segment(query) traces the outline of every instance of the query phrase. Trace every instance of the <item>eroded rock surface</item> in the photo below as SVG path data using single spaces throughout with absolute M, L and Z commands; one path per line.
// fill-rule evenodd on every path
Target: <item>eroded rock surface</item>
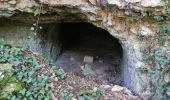
M 168 15 L 168 0 L 107 0 L 104 4 L 102 1 L 104 0 L 0 0 L 0 36 L 5 38 L 9 44 L 22 45 L 22 43 L 29 45 L 29 47 L 35 51 L 40 51 L 41 45 L 41 39 L 36 33 L 38 29 L 35 24 L 41 25 L 45 23 L 74 22 L 88 22 L 93 24 L 106 30 L 113 36 L 119 40 L 124 50 L 124 60 L 122 66 L 124 67 L 123 71 L 124 85 L 132 90 L 136 93 L 145 97 L 152 98 L 159 98 L 159 96 L 153 94 L 157 93 L 164 97 L 168 97 L 169 93 L 166 89 L 168 95 L 165 95 L 156 85 L 150 84 L 148 73 L 142 73 L 137 69 L 141 69 L 144 66 L 157 66 L 152 64 L 148 65 L 143 59 L 143 54 L 141 50 L 150 40 L 152 45 L 157 41 L 160 33 L 159 24 L 153 19 L 161 20 L 162 16 L 167 20 L 162 20 L 169 26 L 170 22 Z M 168 37 L 163 45 L 168 46 L 169 44 L 169 39 Z M 170 82 L 166 73 L 165 78 L 163 78 L 166 82 Z M 57 48 L 61 47 L 58 44 L 54 50 L 54 51 L 61 52 Z M 49 42 L 44 42 L 49 46 L 46 46 L 47 50 L 51 47 Z M 33 26 L 35 30 L 32 28 L 33 32 L 29 29 Z M 51 26 L 50 31 L 55 31 Z M 160 47 L 156 43 L 154 47 Z M 151 89 L 153 85 L 157 89 Z M 153 39 L 148 39 L 149 36 Z M 153 91 L 151 93 L 147 91 Z

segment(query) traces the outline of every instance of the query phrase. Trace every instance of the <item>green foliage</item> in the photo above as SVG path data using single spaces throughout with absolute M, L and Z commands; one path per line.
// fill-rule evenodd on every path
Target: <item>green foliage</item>
M 64 90 L 61 92 L 62 100 L 72 100 L 72 98 L 74 95 L 73 94 L 68 92 L 67 90 Z
M 101 94 L 102 93 L 100 89 L 96 87 L 94 87 L 92 91 L 92 89 L 88 89 L 86 88 L 81 90 L 78 97 L 77 96 L 78 100 L 99 100 L 99 98 Z M 62 100 L 72 100 L 73 97 L 76 97 L 74 95 L 66 90 L 64 90 L 61 92 Z
M 167 13 L 169 18 L 170 18 L 170 1 L 168 1 Z
M 170 25 L 166 24 L 161 24 L 160 27 L 160 32 L 159 37 L 158 41 L 159 39 L 159 44 L 162 45 L 164 45 L 165 42 L 168 38 L 170 34 Z
M 153 97 L 157 98 L 158 99 L 163 100 L 167 98 L 166 93 L 164 92 L 169 91 L 164 87 L 169 87 L 166 85 L 170 83 L 166 83 L 164 79 L 165 73 L 169 72 L 170 71 L 168 66 L 170 65 L 170 60 L 167 53 L 168 53 L 169 49 L 170 51 L 169 45 L 165 45 L 165 43 L 163 43 L 167 41 L 167 38 L 163 38 L 163 41 L 160 45 L 160 39 L 157 40 L 159 41 L 154 41 L 154 44 L 152 41 L 148 41 L 143 49 L 141 49 L 141 51 L 143 54 L 143 61 L 150 67 L 147 67 L 148 78 L 149 76 L 150 80 L 149 80 L 151 92 L 153 92 Z M 165 27 L 164 25 L 163 29 L 160 29 L 161 31 L 160 35 L 163 34 L 166 36 L 168 36 L 169 32 L 168 32 L 169 30 L 166 25 Z M 146 68 L 145 67 L 143 71 L 143 68 L 141 72 L 145 71 Z M 163 37 L 159 36 L 157 37 L 161 38 Z M 159 46 L 154 46 L 155 44 Z M 153 39 L 148 39 L 151 40 Z
M 169 49 L 170 44 L 167 44 L 169 40 L 168 39 L 169 35 L 170 37 L 170 25 L 166 23 L 166 20 L 169 20 L 170 16 L 170 2 L 168 2 L 167 15 L 163 16 L 152 15 L 149 17 L 153 17 L 156 21 L 157 23 L 160 27 L 159 29 L 160 31 L 157 37 L 149 38 L 144 48 L 141 49 L 141 51 L 143 54 L 143 61 L 147 64 L 145 65 L 149 66 L 147 69 L 148 77 L 151 79 L 149 80 L 151 92 L 153 92 L 153 93 L 152 97 L 161 100 L 167 99 L 166 91 L 170 91 L 170 83 L 166 83 L 164 79 L 165 74 L 169 72 L 170 71 L 168 66 L 170 65 L 170 60 L 167 54 L 167 52 L 170 48 Z M 146 72 L 146 68 L 142 69 L 140 69 L 140 72 Z M 145 16 L 149 16 L 148 14 Z
M 163 68 L 168 67 L 168 66 L 170 63 L 168 58 L 165 52 L 162 51 L 164 51 L 163 48 L 159 48 L 155 49 L 155 62 L 159 63 L 160 67 Z
M 18 83 L 18 82 L 22 84 L 22 89 L 8 94 L 8 99 L 15 100 L 49 100 L 51 95 L 51 90 L 48 84 L 48 79 L 50 75 L 50 73 L 43 73 L 42 69 L 42 64 L 46 63 L 45 64 L 47 65 L 43 66 L 45 68 L 47 68 L 53 66 L 51 62 L 46 58 L 42 61 L 40 61 L 37 59 L 37 55 L 30 51 L 22 49 L 23 48 L 17 47 L 12 47 L 9 45 L 5 45 L 3 40 L 1 40 L 0 45 L 0 65 L 1 63 L 0 69 L 2 69 L 4 65 L 6 69 L 7 64 L 9 68 L 6 70 L 4 70 L 3 74 L 6 75 L 4 79 L 1 81 L 0 82 L 0 88 L 2 89 L 8 84 L 12 82 Z M 57 76 L 61 77 L 62 80 L 64 72 L 64 71 L 60 69 L 53 68 L 52 73 L 55 69 L 55 72 L 57 72 Z M 1 91 L 0 93 L 1 95 Z
M 61 68 L 57 69 L 59 70 L 53 70 L 56 76 L 60 79 L 64 79 L 65 75 L 64 73 L 66 72 Z
M 164 19 L 164 17 L 160 16 L 154 16 L 154 19 L 159 22 L 159 21 L 163 21 Z
M 130 23 L 134 22 L 133 21 L 133 19 L 132 15 L 128 15 L 127 17 L 126 15 L 126 21 Z

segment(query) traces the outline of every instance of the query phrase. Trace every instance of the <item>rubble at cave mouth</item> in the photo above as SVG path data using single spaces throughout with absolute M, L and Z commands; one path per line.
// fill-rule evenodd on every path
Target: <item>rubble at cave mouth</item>
M 118 40 L 112 36 L 105 30 L 97 27 L 89 23 L 58 23 L 60 24 L 43 25 L 44 28 L 41 33 L 44 43 L 43 41 L 44 46 L 50 44 L 50 50 L 44 50 L 44 53 L 49 51 L 52 59 L 55 60 L 56 65 L 63 68 L 67 72 L 72 73 L 81 77 L 91 78 L 93 80 L 101 84 L 109 83 L 122 85 L 122 61 L 123 51 L 121 45 Z M 49 40 L 51 43 L 48 44 Z

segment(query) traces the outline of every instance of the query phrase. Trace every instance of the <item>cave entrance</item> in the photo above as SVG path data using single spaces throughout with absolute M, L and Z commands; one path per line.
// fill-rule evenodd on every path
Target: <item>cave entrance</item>
M 48 37 L 52 43 L 53 42 L 51 49 L 50 50 L 44 52 L 51 52 L 50 56 L 54 59 L 57 66 L 61 67 L 67 72 L 75 74 L 82 77 L 87 77 L 94 78 L 98 82 L 108 82 L 113 84 L 117 84 L 121 85 L 122 83 L 122 77 L 121 79 L 122 70 L 121 65 L 122 61 L 123 51 L 121 46 L 118 40 L 112 36 L 105 30 L 97 27 L 89 23 L 62 23 L 58 24 L 48 25 L 48 27 L 44 28 L 44 32 L 46 32 L 43 37 L 47 39 Z M 48 41 L 44 42 L 43 44 L 47 44 Z M 55 27 L 52 29 L 50 28 Z

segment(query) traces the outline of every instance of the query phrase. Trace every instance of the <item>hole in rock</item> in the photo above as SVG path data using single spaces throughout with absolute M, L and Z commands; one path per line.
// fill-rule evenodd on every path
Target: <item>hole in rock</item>
M 55 60 L 56 65 L 63 68 L 67 72 L 72 73 L 81 77 L 90 77 L 94 78 L 98 82 L 107 82 L 121 85 L 122 83 L 122 77 L 121 79 L 122 70 L 121 65 L 122 61 L 123 51 L 121 46 L 118 40 L 112 36 L 105 30 L 97 27 L 89 23 L 62 23 L 58 24 L 46 25 L 43 26 L 44 28 L 41 35 L 42 35 L 44 42 L 41 43 L 48 48 L 43 52 L 50 52 L 50 56 Z

